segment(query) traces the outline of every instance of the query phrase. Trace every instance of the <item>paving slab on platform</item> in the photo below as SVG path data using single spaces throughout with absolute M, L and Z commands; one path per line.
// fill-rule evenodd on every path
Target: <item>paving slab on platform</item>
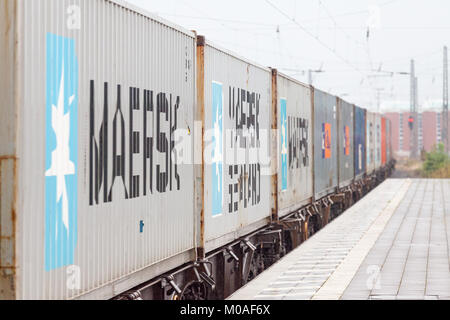
M 450 299 L 450 242 L 450 180 L 427 180 L 391 179 L 386 181 L 314 236 L 228 299 L 235 300 L 304 300 L 315 299 L 324 300 L 347 299 L 387 299 L 391 300 L 418 299 Z

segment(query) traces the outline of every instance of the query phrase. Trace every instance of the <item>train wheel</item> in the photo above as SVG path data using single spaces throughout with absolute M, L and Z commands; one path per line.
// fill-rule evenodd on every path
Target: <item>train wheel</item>
M 247 280 L 247 282 L 249 282 L 253 280 L 255 278 L 262 272 L 264 271 L 264 263 L 259 252 L 255 252 L 255 254 L 252 260 L 249 273 Z
M 311 217 L 308 222 L 307 228 L 308 232 L 308 239 L 312 237 L 314 235 L 315 231 L 315 218 L 313 217 Z
M 207 299 L 207 290 L 206 286 L 203 282 L 197 281 L 190 281 L 184 288 L 179 296 L 179 300 L 190 301 L 203 301 Z

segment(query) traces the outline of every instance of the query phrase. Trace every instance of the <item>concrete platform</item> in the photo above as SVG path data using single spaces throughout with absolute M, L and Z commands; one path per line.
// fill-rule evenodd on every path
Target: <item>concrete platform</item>
M 228 299 L 233 300 L 297 300 L 380 299 L 384 300 L 415 299 L 439 299 L 450 300 L 450 180 L 431 180 L 389 179 L 317 234 Z

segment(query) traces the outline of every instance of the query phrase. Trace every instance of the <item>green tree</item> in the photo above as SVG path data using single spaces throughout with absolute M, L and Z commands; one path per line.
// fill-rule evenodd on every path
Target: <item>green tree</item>
M 438 170 L 442 168 L 443 168 L 450 163 L 448 155 L 445 152 L 444 147 L 445 146 L 441 143 L 434 148 L 434 150 L 426 155 L 426 159 L 423 166 L 423 170 L 426 175 L 429 175 Z

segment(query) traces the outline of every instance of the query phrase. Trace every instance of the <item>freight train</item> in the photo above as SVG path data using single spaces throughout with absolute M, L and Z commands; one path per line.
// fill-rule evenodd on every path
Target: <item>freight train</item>
M 184 300 L 224 299 L 306 240 L 390 175 L 395 163 L 392 157 L 389 120 L 291 78 L 274 69 L 258 65 L 213 44 L 205 38 L 121 1 L 113 0 L 0 0 L 0 95 L 1 99 L 0 156 L 0 299 L 161 299 Z

